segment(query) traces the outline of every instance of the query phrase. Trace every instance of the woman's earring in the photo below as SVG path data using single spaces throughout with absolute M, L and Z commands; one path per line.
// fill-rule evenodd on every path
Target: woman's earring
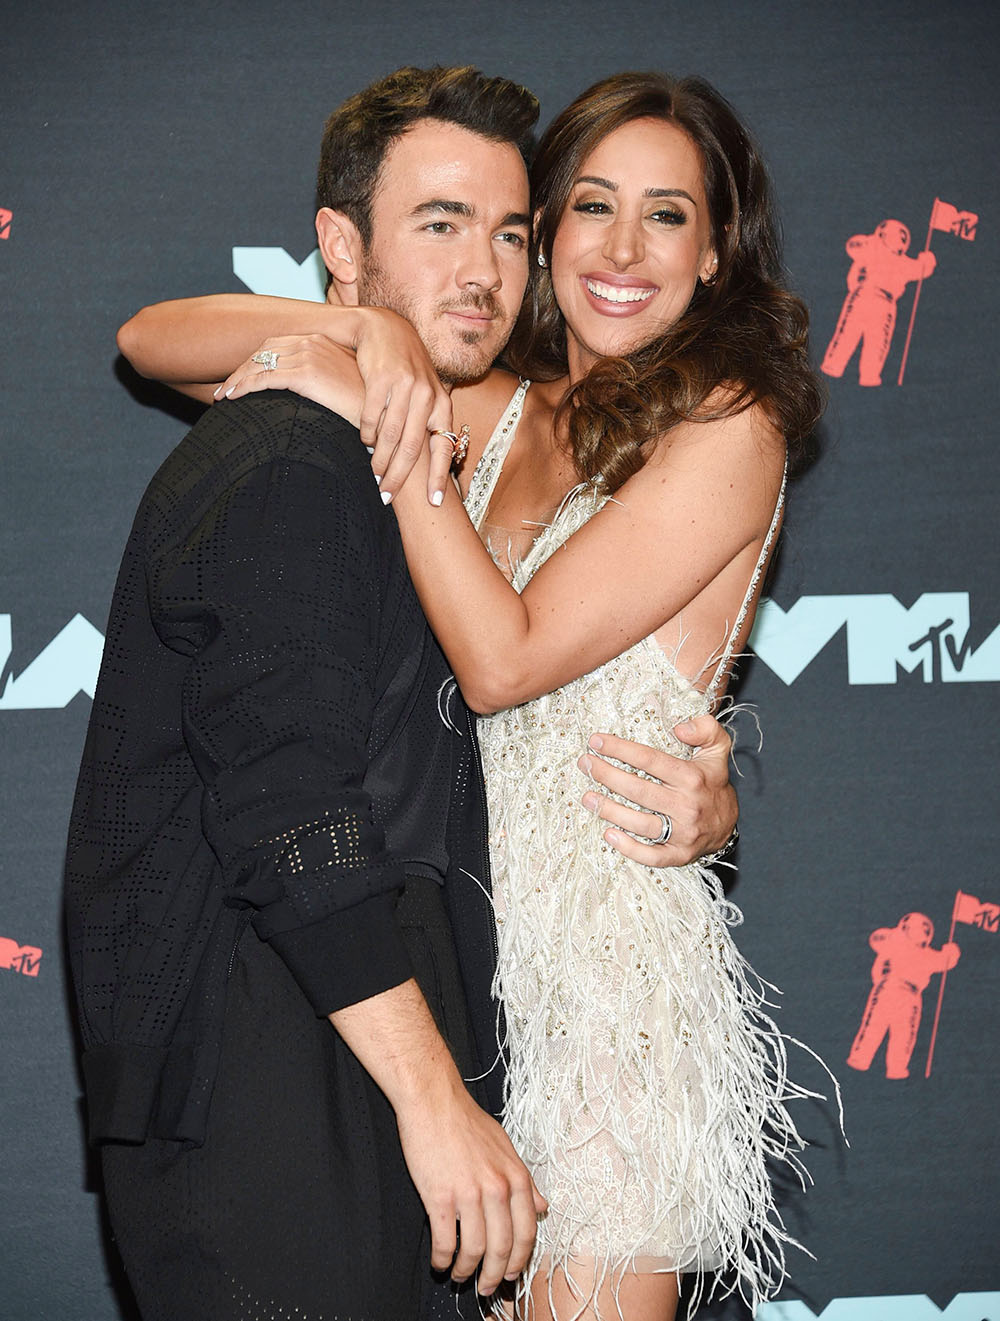
M 547 267 L 547 261 L 545 256 L 543 252 L 539 251 L 537 255 L 537 262 L 538 266 L 543 268 Z

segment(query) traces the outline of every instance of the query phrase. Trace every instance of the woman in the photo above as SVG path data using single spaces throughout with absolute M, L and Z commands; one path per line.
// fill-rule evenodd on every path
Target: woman
M 392 496 L 417 592 L 471 705 L 490 714 L 481 722 L 500 950 L 497 986 L 506 1004 L 511 1062 L 506 1126 L 550 1205 L 522 1291 L 535 1318 L 673 1318 L 680 1274 L 724 1268 L 752 1305 L 769 1294 L 783 1274 L 783 1241 L 763 1161 L 799 1143 L 782 1101 L 789 1095 L 782 1044 L 727 928 L 740 919 L 711 873 L 695 865 L 656 872 L 608 847 L 598 822 L 578 820 L 574 749 L 593 727 L 623 726 L 638 740 L 670 747 L 677 720 L 711 709 L 724 691 L 732 658 L 745 641 L 781 518 L 787 462 L 817 420 L 819 395 L 805 353 L 805 309 L 780 287 L 775 229 L 762 162 L 726 101 L 699 81 L 629 73 L 597 83 L 557 118 L 541 143 L 532 173 L 537 251 L 530 305 L 507 356 L 542 385 L 518 385 L 464 487 L 468 517 L 450 486 L 438 508 L 425 500 L 428 457 Z M 248 363 L 232 376 L 233 394 L 272 384 L 296 387 L 295 370 L 261 375 Z M 338 366 L 327 389 L 310 370 L 297 384 L 319 402 L 341 397 L 348 366 Z M 495 373 L 455 406 L 482 417 L 504 380 Z

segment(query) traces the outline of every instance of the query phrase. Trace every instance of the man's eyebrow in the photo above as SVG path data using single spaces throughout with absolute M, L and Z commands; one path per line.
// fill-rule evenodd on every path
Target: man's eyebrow
M 434 198 L 421 203 L 412 209 L 411 215 L 416 216 L 432 213 L 442 213 L 469 218 L 474 214 L 474 208 L 467 203 L 443 198 Z
M 684 189 L 670 189 L 650 188 L 645 190 L 643 196 L 651 198 L 682 197 L 690 201 L 692 205 L 697 206 L 695 199 Z M 596 176 L 579 176 L 575 183 L 590 183 L 614 192 L 618 192 L 618 186 L 615 182 Z
M 411 216 L 418 217 L 430 214 L 445 214 L 470 219 L 475 217 L 475 207 L 465 202 L 442 198 L 434 198 L 421 203 L 412 210 Z M 518 226 L 529 227 L 531 217 L 526 213 L 512 212 L 505 215 L 499 223 L 499 227 Z

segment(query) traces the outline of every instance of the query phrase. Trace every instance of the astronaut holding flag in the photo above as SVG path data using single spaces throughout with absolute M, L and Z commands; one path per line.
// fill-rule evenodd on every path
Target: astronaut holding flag
M 863 387 L 882 385 L 882 370 L 890 348 L 896 321 L 897 303 L 908 283 L 931 276 L 937 263 L 934 254 L 926 250 L 914 258 L 907 255 L 911 240 L 909 228 L 897 220 L 885 219 L 869 234 L 855 235 L 847 241 L 846 249 L 853 262 L 847 277 L 848 291 L 833 335 L 820 367 L 828 376 L 841 377 L 856 348 L 860 345 L 859 382 Z
M 897 384 L 902 384 L 922 284 L 936 269 L 936 255 L 929 249 L 934 229 L 971 241 L 975 238 L 978 216 L 935 198 L 924 248 L 916 257 L 907 256 L 911 239 L 909 228 L 898 220 L 884 219 L 871 234 L 854 235 L 845 245 L 852 262 L 847 278 L 848 292 L 820 369 L 829 376 L 840 377 L 860 343 L 859 385 L 872 387 L 882 385 L 882 372 L 894 334 L 898 300 L 910 282 L 917 283 Z

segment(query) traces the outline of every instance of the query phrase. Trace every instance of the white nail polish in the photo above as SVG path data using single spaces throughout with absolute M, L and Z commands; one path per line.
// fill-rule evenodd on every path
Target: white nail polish
M 368 446 L 366 445 L 365 447 L 369 455 L 374 455 L 374 447 Z
M 388 505 L 391 501 L 393 497 L 391 492 L 383 491 L 381 494 L 381 500 L 384 505 Z
M 378 474 L 374 474 L 374 480 L 375 478 L 376 485 L 380 485 L 382 479 L 382 475 Z
M 442 505 L 444 497 L 444 492 L 439 490 L 434 492 L 431 497 L 431 502 L 435 507 L 439 507 Z

